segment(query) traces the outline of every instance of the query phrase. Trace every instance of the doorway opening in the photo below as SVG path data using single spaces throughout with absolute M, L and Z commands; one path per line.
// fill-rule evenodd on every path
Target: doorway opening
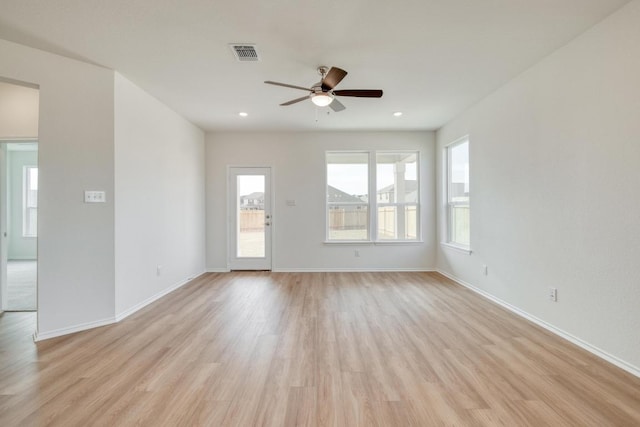
M 23 85 L 0 79 L 0 244 L 0 311 L 37 311 L 38 230 L 38 137 L 39 89 L 30 85 Z
M 38 184 L 37 141 L 19 142 L 3 143 L 4 164 L 2 166 L 3 183 L 2 195 L 3 225 L 2 230 L 3 248 L 0 264 L 3 282 L 3 311 L 37 311 L 37 230 Z

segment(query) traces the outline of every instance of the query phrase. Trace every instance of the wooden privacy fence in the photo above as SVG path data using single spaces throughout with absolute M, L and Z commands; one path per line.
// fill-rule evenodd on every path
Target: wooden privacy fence
M 240 231 L 259 231 L 264 230 L 265 224 L 265 217 L 264 210 L 240 210 L 239 217 L 239 227 Z
M 396 236 L 396 218 L 397 210 L 396 206 L 386 206 L 378 208 L 378 237 L 383 238 L 394 238 L 398 237 L 404 239 L 413 239 L 417 238 L 417 207 L 409 205 L 410 206 L 404 206 L 405 224 L 405 236 Z
M 329 209 L 329 221 L 330 229 L 335 230 L 351 230 L 366 229 L 368 222 L 368 209 Z M 394 237 L 396 232 L 396 207 L 392 206 L 378 207 L 378 232 L 381 237 Z M 240 210 L 239 215 L 239 225 L 240 231 L 260 231 L 264 229 L 265 225 L 265 217 L 264 210 Z M 416 225 L 417 214 L 415 206 L 405 206 L 405 216 L 406 238 L 416 238 L 417 234 Z
M 365 229 L 368 223 L 368 211 L 365 209 L 329 209 L 329 224 L 331 229 L 338 230 Z

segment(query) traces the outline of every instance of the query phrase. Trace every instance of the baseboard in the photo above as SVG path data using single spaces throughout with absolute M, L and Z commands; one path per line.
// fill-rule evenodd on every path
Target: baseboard
M 274 272 L 434 272 L 438 270 L 432 268 L 417 267 L 397 268 L 381 268 L 375 267 L 353 268 L 291 268 L 283 267 L 281 268 L 275 268 L 271 270 Z
M 503 307 L 517 315 L 526 319 L 551 332 L 567 340 L 589 352 L 640 378 L 640 368 L 633 365 L 563 330 L 558 328 L 553 325 L 514 306 L 509 303 L 498 298 L 485 291 L 474 286 L 469 283 L 462 280 L 453 275 L 442 270 L 438 269 L 436 271 L 446 277 L 460 285 Z
M 230 269 L 226 268 L 208 268 L 207 267 L 206 272 L 211 273 L 227 273 L 231 271 Z
M 183 286 L 192 280 L 204 274 L 204 272 L 200 272 L 167 288 L 122 312 L 111 318 L 104 319 L 72 326 L 42 333 L 36 331 L 33 335 L 34 342 L 40 341 L 82 331 L 108 325 L 119 322 L 129 316 L 173 291 Z
M 41 333 L 37 331 L 33 334 L 33 338 L 35 342 L 41 341 L 65 335 L 112 324 L 117 322 L 116 317 L 112 317 L 96 321 L 89 322 L 68 327 L 45 332 Z
M 120 313 L 116 314 L 116 322 L 118 322 L 133 314 L 138 311 L 168 294 L 176 290 L 191 281 L 205 273 L 204 271 L 196 274 L 186 279 L 181 281 L 174 284 L 154 295 L 131 307 L 127 309 Z

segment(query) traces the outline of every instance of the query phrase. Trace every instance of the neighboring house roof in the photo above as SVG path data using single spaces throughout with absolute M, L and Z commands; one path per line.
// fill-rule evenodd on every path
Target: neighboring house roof
M 248 199 L 264 201 L 264 193 L 262 192 L 254 192 L 247 195 L 241 196 L 241 199 Z
M 329 202 L 337 202 L 358 203 L 362 203 L 363 201 L 362 199 L 355 196 L 349 194 L 343 191 L 329 185 L 327 191 L 327 198 Z

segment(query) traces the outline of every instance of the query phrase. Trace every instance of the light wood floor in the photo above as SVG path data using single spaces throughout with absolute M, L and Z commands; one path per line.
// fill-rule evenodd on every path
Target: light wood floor
M 84 426 L 286 425 L 371 426 L 503 425 L 510 426 L 640 426 L 640 380 L 433 273 L 259 273 L 207 274 L 116 325 L 109 326 L 35 344 L 29 339 L 35 325 L 33 313 L 6 313 L 0 320 L 0 425 L 4 427 L 41 425 Z
M 6 265 L 7 269 L 7 291 L 6 310 L 11 311 L 35 311 L 37 306 L 37 260 L 9 260 Z

